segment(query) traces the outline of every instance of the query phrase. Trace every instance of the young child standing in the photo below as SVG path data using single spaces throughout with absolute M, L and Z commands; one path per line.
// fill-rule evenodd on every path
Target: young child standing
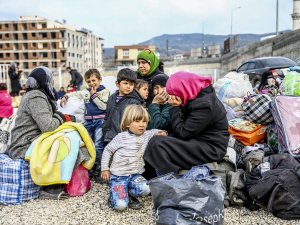
M 121 123 L 121 128 L 122 132 L 117 135 L 105 148 L 103 154 L 101 164 L 101 176 L 104 181 L 109 181 L 109 201 L 112 208 L 120 211 L 124 210 L 128 207 L 138 209 L 142 206 L 135 197 L 146 196 L 151 192 L 147 184 L 147 180 L 140 175 L 146 170 L 144 168 L 145 164 L 143 158 L 144 151 L 150 139 L 155 135 L 161 135 L 166 136 L 166 132 L 155 129 L 146 131 L 147 124 L 149 120 L 149 116 L 147 111 L 142 105 L 130 105 L 125 108 Z
M 84 117 L 86 121 L 84 124 L 90 135 L 95 144 L 96 152 L 96 161 L 94 166 L 92 170 L 93 175 L 96 181 L 99 181 L 100 168 L 101 158 L 103 151 L 104 147 L 103 136 L 103 128 L 105 113 L 106 113 L 107 103 L 109 96 L 109 91 L 101 84 L 102 78 L 99 71 L 96 69 L 89 69 L 85 74 L 84 78 L 88 86 L 86 90 L 72 92 L 67 94 L 62 98 L 60 103 L 62 107 L 67 101 L 69 97 L 75 96 L 80 99 L 83 99 L 85 104 L 85 113 Z
M 135 89 L 143 99 L 145 101 L 147 100 L 149 92 L 148 89 L 148 82 L 144 80 L 140 79 L 137 79 L 136 82 Z
M 116 85 L 118 89 L 115 93 L 110 96 L 107 105 L 107 112 L 105 118 L 104 129 L 103 127 L 104 135 L 104 140 L 105 144 L 111 141 L 117 134 L 121 132 L 120 125 L 121 119 L 126 106 L 132 104 L 141 105 L 145 102 L 134 88 L 136 82 L 137 76 L 135 72 L 130 69 L 126 68 L 118 71 Z

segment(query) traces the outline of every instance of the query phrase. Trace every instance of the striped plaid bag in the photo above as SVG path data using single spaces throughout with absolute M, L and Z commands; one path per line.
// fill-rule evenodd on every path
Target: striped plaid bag
M 6 154 L 0 154 L 0 204 L 8 205 L 13 204 L 21 204 L 29 200 L 37 198 L 39 195 L 39 189 L 40 187 L 34 184 L 31 178 L 29 164 L 25 161 L 23 159 L 13 160 Z
M 269 95 L 265 94 L 255 94 L 257 95 L 252 95 L 245 97 L 243 103 L 242 102 L 242 107 L 245 113 L 244 114 L 245 119 L 248 120 L 252 121 L 254 123 L 261 124 L 265 125 L 273 122 L 274 120 L 271 112 L 270 105 L 271 101 L 272 103 L 272 99 Z

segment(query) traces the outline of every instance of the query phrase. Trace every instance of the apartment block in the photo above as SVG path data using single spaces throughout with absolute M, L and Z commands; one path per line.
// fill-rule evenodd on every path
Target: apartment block
M 66 24 L 65 22 L 53 21 L 37 16 L 20 16 L 17 21 L 0 21 L 0 64 L 8 64 L 15 61 L 25 74 L 29 74 L 31 70 L 37 66 L 45 66 L 50 68 L 55 73 L 61 68 L 63 69 L 68 66 L 76 69 L 81 72 L 85 71 L 89 68 L 101 68 L 102 64 L 102 50 L 103 46 L 102 42 L 102 38 L 98 37 L 88 30 L 83 28 L 79 30 L 72 26 Z
M 140 51 L 147 48 L 155 52 L 156 48 L 154 45 L 129 45 L 127 46 L 116 46 L 114 47 L 115 51 L 115 58 L 117 66 L 133 66 L 137 64 L 137 57 Z
M 207 46 L 208 52 L 207 51 L 208 57 L 216 58 L 214 57 L 221 57 L 221 45 L 219 44 L 212 44 L 214 45 L 209 45 Z

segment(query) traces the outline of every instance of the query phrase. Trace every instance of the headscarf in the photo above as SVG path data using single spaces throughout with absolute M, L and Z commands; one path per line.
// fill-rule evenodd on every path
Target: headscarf
M 54 90 L 53 84 L 54 84 L 53 76 L 51 71 L 46 67 L 40 66 L 41 67 L 36 67 L 30 74 L 26 83 L 26 87 L 27 87 L 26 91 L 28 92 L 32 90 L 39 90 L 43 92 L 47 97 L 54 113 L 56 110 L 56 106 Z
M 194 100 L 197 96 L 201 91 L 203 89 L 207 87 L 212 84 L 212 78 L 210 77 L 205 77 L 197 75 L 192 73 L 186 72 L 181 71 L 171 75 L 166 84 L 166 90 L 169 95 L 173 95 L 177 96 L 181 98 L 183 102 L 182 103 L 183 107 L 190 100 Z
M 17 65 L 14 61 L 13 63 L 11 63 L 8 67 L 10 71 L 16 71 Z
M 145 49 L 139 53 L 137 57 L 137 60 L 142 59 L 146 61 L 146 62 L 150 64 L 150 69 L 146 75 L 142 75 L 144 76 L 148 76 L 152 75 L 153 72 L 158 68 L 159 64 L 159 60 L 153 51 L 149 49 Z M 138 71 L 140 74 L 139 70 Z
M 165 87 L 168 79 L 170 78 L 166 75 L 164 74 L 159 74 L 155 76 L 152 80 L 152 87 L 153 89 L 155 85 L 160 85 L 161 87 Z

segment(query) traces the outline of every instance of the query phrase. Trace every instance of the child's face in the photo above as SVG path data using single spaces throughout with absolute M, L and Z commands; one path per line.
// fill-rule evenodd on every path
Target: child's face
M 92 87 L 97 88 L 99 87 L 102 80 L 103 79 L 98 79 L 95 75 L 91 75 L 87 80 L 86 78 L 86 82 L 89 88 L 94 88 Z
M 271 86 L 271 85 L 275 85 L 276 84 L 276 80 L 273 78 L 268 78 L 267 80 L 267 84 Z
M 132 122 L 129 126 L 127 126 L 129 130 L 130 131 L 136 135 L 142 135 L 145 131 L 147 126 L 147 122 L 142 120 L 138 121 L 136 121 Z
M 138 92 L 144 100 L 147 100 L 149 92 L 148 91 L 148 85 L 144 84 L 146 85 L 142 85 L 140 88 L 140 89 L 137 90 Z
M 160 85 L 155 85 L 153 89 L 154 96 L 155 95 L 157 95 L 163 92 L 164 90 L 165 92 L 165 87 L 164 87 Z
M 120 82 L 116 82 L 116 84 L 119 90 L 119 95 L 122 96 L 123 96 L 132 92 L 134 88 L 134 82 L 127 80 L 123 80 Z

